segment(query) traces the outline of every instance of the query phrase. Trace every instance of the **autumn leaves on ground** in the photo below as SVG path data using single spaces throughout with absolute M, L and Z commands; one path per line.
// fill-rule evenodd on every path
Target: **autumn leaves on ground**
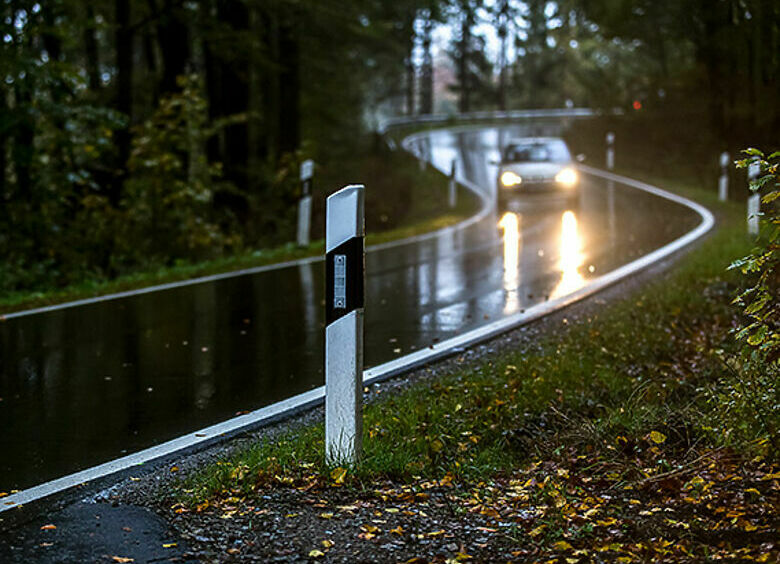
M 776 391 L 741 373 L 732 330 L 741 323 L 739 310 L 731 303 L 741 278 L 727 264 L 749 250 L 738 208 L 722 208 L 722 228 L 660 280 L 609 305 L 593 306 L 563 321 L 539 343 L 489 356 L 476 365 L 465 361 L 449 374 L 420 380 L 400 392 L 368 402 L 364 422 L 364 458 L 357 469 L 323 467 L 323 427 L 306 427 L 223 460 L 182 481 L 178 490 L 165 498 L 162 508 L 201 558 L 208 560 L 255 559 L 401 562 L 655 560 L 687 561 L 707 559 L 777 561 L 778 492 Z M 373 388 L 366 397 L 380 397 Z

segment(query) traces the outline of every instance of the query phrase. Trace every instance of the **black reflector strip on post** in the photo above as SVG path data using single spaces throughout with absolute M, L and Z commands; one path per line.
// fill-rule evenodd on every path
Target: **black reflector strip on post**
M 327 253 L 326 258 L 326 317 L 326 323 L 329 324 L 355 310 L 364 307 L 364 237 L 353 237 Z

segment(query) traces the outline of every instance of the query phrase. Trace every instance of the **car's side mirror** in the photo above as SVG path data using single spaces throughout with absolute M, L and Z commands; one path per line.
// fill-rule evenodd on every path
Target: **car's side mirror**
M 581 163 L 585 161 L 586 159 L 586 155 L 582 153 L 576 155 L 576 160 Z

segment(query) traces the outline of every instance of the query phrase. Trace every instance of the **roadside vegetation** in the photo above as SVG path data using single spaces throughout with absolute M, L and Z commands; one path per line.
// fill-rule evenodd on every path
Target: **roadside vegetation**
M 481 204 L 478 197 L 459 185 L 457 205 L 451 209 L 447 207 L 447 177 L 430 166 L 421 171 L 417 159 L 403 152 L 393 152 L 381 145 L 368 143 L 367 147 L 353 154 L 348 160 L 334 162 L 318 167 L 313 192 L 312 241 L 306 248 L 292 242 L 263 245 L 257 248 L 241 244 L 223 256 L 218 252 L 214 258 L 165 260 L 150 254 L 144 264 L 114 278 L 92 270 L 67 275 L 65 279 L 41 277 L 34 273 L 19 273 L 13 276 L 15 283 L 4 280 L 17 289 L 0 289 L 0 312 L 5 313 L 67 301 L 248 268 L 324 254 L 324 207 L 327 194 L 349 183 L 361 183 L 367 185 L 366 222 L 366 246 L 393 241 L 443 228 L 458 223 L 476 212 Z M 291 199 L 287 211 L 280 211 L 280 218 L 289 223 L 297 208 L 297 200 Z M 291 231 L 286 225 L 284 233 Z
M 777 207 L 769 207 L 758 249 L 746 236 L 742 205 L 719 205 L 720 228 L 667 274 L 640 291 L 563 324 L 532 349 L 500 354 L 476 366 L 467 364 L 440 378 L 426 379 L 397 394 L 369 402 L 364 417 L 364 456 L 358 468 L 334 468 L 324 465 L 323 425 L 306 427 L 274 441 L 265 442 L 205 468 L 181 484 L 171 503 L 177 526 L 218 522 L 218 518 L 261 524 L 276 510 L 275 528 L 289 519 L 308 532 L 284 546 L 320 557 L 344 558 L 345 542 L 369 558 L 383 544 L 399 541 L 392 558 L 477 560 L 546 558 L 644 560 L 744 559 L 765 562 L 778 558 L 775 534 L 778 521 L 778 399 Z M 762 161 L 761 188 L 768 206 L 777 195 L 777 157 Z

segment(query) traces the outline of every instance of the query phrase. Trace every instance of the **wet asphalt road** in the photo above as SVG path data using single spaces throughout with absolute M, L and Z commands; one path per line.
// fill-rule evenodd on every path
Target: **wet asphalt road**
M 88 467 L 272 403 L 323 384 L 324 312 L 323 263 L 318 262 L 9 320 L 0 325 L 0 492 L 24 488 Z M 584 176 L 578 205 L 547 199 L 520 202 L 506 218 L 493 212 L 472 226 L 412 244 L 367 253 L 366 364 L 372 367 L 548 299 L 574 291 L 595 277 L 666 244 L 693 228 L 700 220 L 692 210 L 631 188 Z M 459 175 L 477 185 L 493 200 L 498 149 L 508 138 L 526 133 L 521 125 L 502 128 L 431 132 L 418 147 L 440 168 L 448 171 L 453 158 L 460 160 Z

